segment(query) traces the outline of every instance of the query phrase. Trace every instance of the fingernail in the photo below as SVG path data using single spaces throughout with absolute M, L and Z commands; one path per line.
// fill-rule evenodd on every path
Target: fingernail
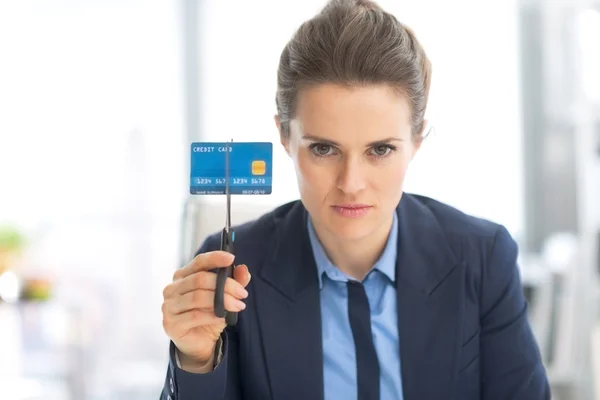
M 240 301 L 238 301 L 238 308 L 239 306 L 240 310 L 244 310 L 246 308 L 246 304 L 244 302 Z
M 242 288 L 238 288 L 237 291 L 237 293 L 238 297 L 243 298 L 244 298 L 248 297 L 248 293 L 246 289 Z

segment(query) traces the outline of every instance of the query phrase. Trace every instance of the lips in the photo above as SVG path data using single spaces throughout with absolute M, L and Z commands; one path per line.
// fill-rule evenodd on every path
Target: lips
M 363 204 L 353 203 L 347 204 L 342 204 L 331 206 L 335 213 L 346 218 L 358 218 L 363 216 L 367 214 L 373 207 L 368 205 Z

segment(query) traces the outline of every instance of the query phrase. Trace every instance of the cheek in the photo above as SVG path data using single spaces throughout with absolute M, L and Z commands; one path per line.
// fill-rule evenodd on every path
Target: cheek
M 304 193 L 310 193 L 326 195 L 330 187 L 331 174 L 326 166 L 317 162 L 308 154 L 300 153 L 296 159 L 296 172 L 300 189 Z

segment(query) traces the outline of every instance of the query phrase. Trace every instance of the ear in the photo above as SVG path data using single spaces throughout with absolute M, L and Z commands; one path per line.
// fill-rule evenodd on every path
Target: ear
M 274 118 L 280 138 L 280 142 L 284 148 L 287 154 L 289 155 L 289 138 L 286 138 L 282 133 L 281 127 L 281 123 L 280 119 L 278 115 L 275 115 Z

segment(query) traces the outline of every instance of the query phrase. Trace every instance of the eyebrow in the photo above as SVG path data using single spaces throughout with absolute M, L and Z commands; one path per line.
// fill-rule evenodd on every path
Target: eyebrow
M 305 140 L 313 141 L 338 147 L 341 146 L 337 142 L 324 138 L 317 136 L 309 134 L 304 134 L 302 138 Z M 367 144 L 368 147 L 373 146 L 379 144 L 386 143 L 394 141 L 399 141 L 403 143 L 404 139 L 396 137 L 390 137 L 384 138 Z

